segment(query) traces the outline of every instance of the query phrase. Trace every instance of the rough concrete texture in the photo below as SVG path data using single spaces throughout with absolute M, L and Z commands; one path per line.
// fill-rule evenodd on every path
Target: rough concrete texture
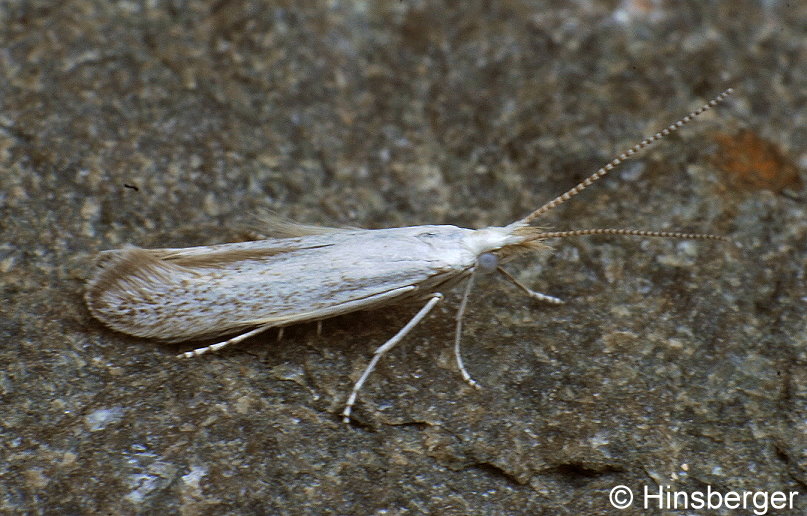
M 805 324 L 807 91 L 804 2 L 519 1 L 449 2 L 72 1 L 0 3 L 0 365 L 0 511 L 33 513 L 538 514 L 608 514 L 612 487 L 705 491 L 801 491 L 793 507 L 776 514 L 807 512 L 807 330 Z M 521 258 L 509 267 L 525 284 L 568 301 L 558 308 L 533 302 L 496 277 L 479 280 L 465 319 L 464 349 L 467 367 L 485 389 L 471 390 L 456 372 L 451 350 L 456 292 L 383 361 L 362 392 L 350 427 L 337 418 L 349 390 L 376 347 L 405 323 L 418 307 L 401 306 L 326 320 L 320 336 L 314 323 L 289 327 L 280 343 L 272 331 L 224 352 L 184 362 L 173 358 L 179 347 L 117 334 L 90 318 L 81 298 L 95 252 L 130 244 L 153 248 L 237 241 L 253 216 L 266 209 L 303 222 L 376 227 L 438 223 L 475 227 L 508 223 L 581 180 L 618 152 L 687 112 L 730 85 L 738 90 L 726 104 L 651 149 L 540 222 L 551 228 L 627 227 L 721 233 L 741 244 L 595 237 L 558 241 L 553 252 Z M 639 500 L 625 514 L 644 513 Z

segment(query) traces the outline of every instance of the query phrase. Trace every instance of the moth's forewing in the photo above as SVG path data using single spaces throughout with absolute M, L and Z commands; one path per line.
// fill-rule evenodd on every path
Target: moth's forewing
M 370 230 L 340 230 L 318 235 L 178 249 L 141 249 L 132 247 L 102 253 L 98 262 L 99 270 L 90 281 L 86 296 L 87 304 L 94 316 L 112 328 L 131 335 L 177 341 L 214 336 L 248 327 L 275 323 L 279 326 L 309 320 L 314 320 L 395 302 L 407 297 L 422 296 L 470 269 L 475 264 L 476 254 L 461 243 L 473 230 L 442 225 Z

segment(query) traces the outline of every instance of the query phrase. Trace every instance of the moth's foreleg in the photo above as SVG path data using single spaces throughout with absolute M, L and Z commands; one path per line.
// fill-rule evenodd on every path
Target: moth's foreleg
M 530 298 L 551 304 L 558 305 L 563 304 L 564 301 L 556 297 L 534 291 L 523 284 L 501 267 L 496 269 L 509 281 L 529 296 Z
M 354 385 L 342 414 L 344 423 L 350 423 L 350 415 L 359 391 L 375 367 L 382 356 L 391 349 L 419 323 L 433 308 L 444 296 L 440 293 L 435 293 L 430 296 L 429 300 L 413 318 L 391 338 L 375 350 L 373 357 L 359 379 Z
M 456 317 L 456 321 L 454 347 L 455 356 L 458 368 L 464 380 L 470 385 L 475 388 L 480 389 L 481 387 L 470 375 L 465 368 L 461 355 L 462 320 L 473 284 L 474 280 L 474 271 L 470 276 L 459 308 Z
M 177 358 L 190 358 L 218 350 L 223 348 L 226 346 L 240 342 L 248 338 L 267 330 L 274 325 L 264 325 L 256 328 L 245 333 L 236 336 L 226 341 L 221 342 L 208 346 L 196 349 L 177 355 Z

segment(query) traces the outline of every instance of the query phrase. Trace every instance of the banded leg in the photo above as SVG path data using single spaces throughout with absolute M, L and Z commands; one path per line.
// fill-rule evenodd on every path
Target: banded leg
M 344 423 L 349 423 L 351 413 L 359 391 L 375 367 L 382 356 L 391 349 L 417 325 L 434 307 L 444 296 L 440 293 L 433 293 L 429 300 L 412 319 L 391 338 L 376 349 L 370 362 L 357 382 L 355 383 L 349 396 L 345 407 L 342 413 Z
M 190 358 L 202 355 L 211 352 L 219 350 L 229 345 L 238 343 L 246 339 L 270 329 L 274 325 L 264 325 L 256 328 L 245 333 L 236 336 L 226 341 L 221 342 L 204 347 L 195 349 L 187 352 L 182 353 L 176 356 L 178 358 Z
M 564 303 L 564 301 L 558 298 L 534 291 L 523 284 L 501 267 L 496 269 L 509 281 L 529 296 L 530 298 L 555 305 L 559 305 Z

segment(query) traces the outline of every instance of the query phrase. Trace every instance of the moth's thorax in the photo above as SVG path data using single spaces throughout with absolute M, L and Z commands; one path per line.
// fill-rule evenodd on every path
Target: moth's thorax
M 463 242 L 466 247 L 477 256 L 489 252 L 496 251 L 508 246 L 521 244 L 525 241 L 525 237 L 515 233 L 516 226 L 511 225 L 504 227 L 490 227 L 472 231 L 463 237 Z

